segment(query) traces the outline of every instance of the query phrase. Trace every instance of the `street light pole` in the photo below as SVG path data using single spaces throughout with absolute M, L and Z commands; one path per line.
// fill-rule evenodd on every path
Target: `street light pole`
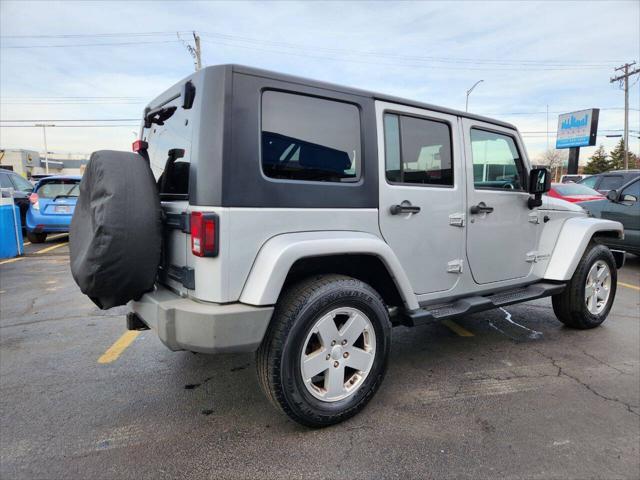
M 468 104 L 469 96 L 474 89 L 475 89 L 477 85 L 484 81 L 485 80 L 479 80 L 469 89 L 466 92 L 466 98 L 465 111 L 468 112 Z
M 45 174 L 49 174 L 48 152 L 47 142 L 46 137 L 46 128 L 47 126 L 52 127 L 56 126 L 53 124 L 36 124 L 36 126 L 41 126 L 43 129 L 44 148 L 45 152 Z

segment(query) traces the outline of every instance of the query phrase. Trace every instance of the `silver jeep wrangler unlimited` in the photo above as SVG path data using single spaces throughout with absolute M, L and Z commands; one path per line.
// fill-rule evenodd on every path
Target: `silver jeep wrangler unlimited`
M 617 270 L 624 262 L 624 253 L 613 252 L 598 242 L 605 236 L 623 237 L 621 223 L 590 218 L 582 208 L 541 194 L 549 189 L 550 176 L 545 169 L 532 169 L 516 127 L 503 122 L 427 104 L 236 65 L 207 67 L 176 84 L 149 104 L 133 156 L 153 172 L 161 226 L 156 235 L 160 252 L 145 291 L 130 295 L 129 328 L 153 328 L 169 349 L 209 353 L 256 351 L 258 377 L 270 401 L 297 422 L 313 427 L 335 424 L 359 412 L 372 397 L 384 379 L 393 325 L 413 326 L 534 299 L 551 297 L 556 317 L 568 327 L 587 329 L 601 325 L 610 311 L 616 291 Z M 142 236 L 150 243 L 149 227 L 128 233 L 128 245 L 134 249 Z M 72 257 L 79 251 L 72 229 Z

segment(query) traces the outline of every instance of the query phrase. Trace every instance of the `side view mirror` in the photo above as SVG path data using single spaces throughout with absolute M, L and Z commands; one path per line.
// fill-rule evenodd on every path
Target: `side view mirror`
M 611 201 L 613 202 L 617 202 L 618 200 L 618 192 L 615 190 L 609 190 L 606 195 L 606 198 Z
M 551 176 L 549 170 L 545 168 L 537 168 L 531 170 L 529 176 L 529 185 L 528 192 L 531 194 L 536 195 L 545 193 L 549 191 L 551 187 Z
M 529 184 L 528 192 L 535 196 L 528 199 L 528 204 L 529 210 L 542 205 L 542 194 L 548 192 L 551 187 L 551 176 L 549 170 L 545 168 L 537 168 L 531 170 L 529 174 Z

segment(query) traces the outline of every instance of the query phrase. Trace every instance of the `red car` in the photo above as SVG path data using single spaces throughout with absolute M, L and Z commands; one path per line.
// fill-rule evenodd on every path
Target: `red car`
M 552 183 L 551 189 L 548 193 L 549 196 L 562 199 L 574 203 L 595 200 L 600 200 L 606 198 L 606 197 L 597 191 L 584 185 L 575 183 Z

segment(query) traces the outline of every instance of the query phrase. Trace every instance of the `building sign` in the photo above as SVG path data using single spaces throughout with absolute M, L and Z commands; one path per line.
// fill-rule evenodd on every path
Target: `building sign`
M 557 149 L 587 146 L 592 146 L 596 144 L 597 130 L 599 114 L 599 109 L 588 109 L 559 115 L 558 120 L 558 126 L 556 144 Z

